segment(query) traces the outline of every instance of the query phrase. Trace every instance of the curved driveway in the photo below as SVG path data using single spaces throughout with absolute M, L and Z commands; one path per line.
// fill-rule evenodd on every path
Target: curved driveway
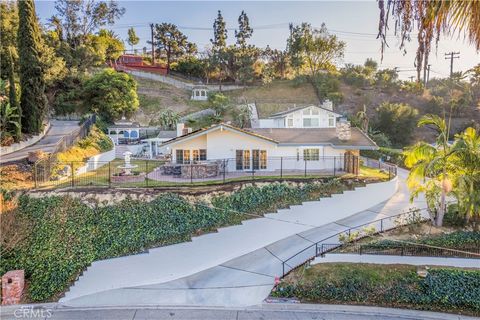
M 408 173 L 404 170 L 399 170 L 398 190 L 389 195 L 387 200 L 379 203 L 374 200 L 386 191 L 388 184 L 375 184 L 318 201 L 305 203 L 301 206 L 293 206 L 262 218 L 245 221 L 242 225 L 223 228 L 217 233 L 213 233 L 194 238 L 192 242 L 151 249 L 149 253 L 94 262 L 59 302 L 65 305 L 74 306 L 176 305 L 215 306 L 241 306 L 256 305 L 262 302 L 268 295 L 273 286 L 275 277 L 282 275 L 282 262 L 296 253 L 316 242 L 355 226 L 382 218 L 392 216 L 408 210 L 413 207 L 424 208 L 426 203 L 421 198 L 411 205 L 404 179 Z M 287 267 L 300 263 L 314 253 L 312 248 L 294 261 L 288 261 Z M 350 212 L 352 207 L 361 208 L 359 212 Z M 338 239 L 333 237 L 327 243 L 337 243 Z M 251 248 L 242 254 L 241 248 Z M 251 243 L 256 243 L 258 247 L 253 247 Z
M 51 126 L 50 128 L 43 138 L 36 143 L 28 147 L 18 150 L 14 152 L 0 157 L 0 163 L 4 163 L 21 160 L 22 159 L 27 158 L 29 153 L 41 150 L 44 152 L 48 153 L 52 151 L 57 143 L 65 136 L 68 135 L 78 129 L 79 127 L 78 121 L 69 121 L 51 120 Z

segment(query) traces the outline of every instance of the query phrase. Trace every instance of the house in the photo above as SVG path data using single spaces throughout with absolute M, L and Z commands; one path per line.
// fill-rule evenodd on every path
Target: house
M 333 105 L 331 101 L 327 100 L 320 106 L 313 106 L 315 105 L 297 107 L 271 115 L 269 118 L 263 119 L 259 119 L 258 124 L 258 128 L 336 128 L 336 119 L 342 116 L 341 115 L 333 111 Z
M 334 168 L 350 172 L 357 172 L 359 163 L 358 156 L 360 150 L 371 150 L 378 149 L 377 145 L 364 133 L 359 128 L 351 128 L 350 123 L 342 117 L 339 121 L 335 120 L 336 127 L 297 127 L 291 126 L 285 127 L 241 129 L 225 123 L 215 125 L 185 134 L 165 142 L 161 146 L 171 155 L 172 163 L 180 165 L 206 162 L 213 162 L 222 163 L 228 172 L 237 171 L 250 171 L 303 170 L 330 170 Z M 314 109 L 309 107 L 309 115 L 316 115 Z M 305 118 L 304 109 L 291 111 L 294 113 L 300 111 Z

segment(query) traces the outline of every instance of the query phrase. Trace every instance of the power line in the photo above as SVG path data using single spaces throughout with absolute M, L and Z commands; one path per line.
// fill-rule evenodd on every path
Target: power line
M 453 60 L 455 59 L 459 59 L 460 57 L 460 52 L 455 52 L 453 51 L 449 53 L 445 53 L 445 58 L 446 60 L 450 59 L 450 77 L 454 76 L 453 75 Z

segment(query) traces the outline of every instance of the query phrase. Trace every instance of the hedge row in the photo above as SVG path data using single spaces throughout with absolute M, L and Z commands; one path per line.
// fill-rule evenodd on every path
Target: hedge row
M 405 166 L 404 162 L 405 158 L 404 154 L 400 151 L 399 150 L 382 147 L 381 147 L 377 150 L 362 150 L 360 155 L 371 158 L 376 159 L 382 158 L 383 161 L 387 161 L 387 162 L 395 164 L 400 167 L 405 168 Z
M 413 242 L 435 246 L 441 247 L 462 249 L 475 248 L 480 248 L 480 232 L 466 231 L 457 231 L 450 233 L 446 234 L 442 234 L 434 236 L 430 235 L 419 239 L 409 239 L 409 242 Z M 387 240 L 380 240 L 369 244 L 375 246 L 387 247 L 392 246 L 397 247 L 403 244 L 395 241 Z M 409 244 L 404 244 L 407 246 Z
M 278 208 L 278 204 L 299 203 L 325 188 L 322 184 L 311 184 L 300 188 L 283 184 L 272 184 L 261 188 L 249 187 L 228 196 L 217 197 L 212 202 L 220 208 L 212 208 L 203 203 L 191 204 L 176 194 L 164 194 L 149 202 L 136 201 L 128 199 L 112 206 L 90 207 L 78 200 L 68 197 L 47 197 L 39 199 L 22 196 L 19 200 L 19 207 L 11 213 L 17 222 L 25 219 L 24 230 L 10 230 L 11 234 L 27 234 L 26 238 L 17 244 L 7 246 L 2 241 L 0 269 L 0 274 L 13 269 L 25 269 L 28 282 L 28 299 L 34 301 L 43 301 L 55 298 L 68 287 L 78 274 L 95 260 L 108 258 L 140 252 L 150 247 L 166 245 L 189 240 L 192 235 L 210 231 L 223 226 L 238 224 L 248 216 L 237 212 L 270 211 Z
M 432 269 L 424 279 L 416 274 L 415 267 L 401 268 L 392 266 L 388 268 L 379 268 L 374 265 L 364 266 L 356 265 L 352 266 L 336 265 L 327 271 L 317 272 L 312 281 L 300 281 L 294 284 L 282 281 L 272 294 L 278 297 L 296 297 L 303 301 L 326 303 L 330 302 L 341 303 L 370 304 L 388 306 L 400 306 L 432 310 L 455 311 L 466 311 L 476 314 L 480 314 L 480 271 L 452 269 Z M 335 273 L 335 279 L 331 278 L 331 273 Z

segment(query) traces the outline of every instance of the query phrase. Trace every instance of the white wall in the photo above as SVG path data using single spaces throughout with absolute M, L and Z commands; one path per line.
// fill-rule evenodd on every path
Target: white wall
M 322 128 L 335 127 L 336 123 L 336 115 L 332 112 L 319 108 L 315 106 L 311 106 L 311 107 L 293 112 L 285 116 L 280 118 L 270 119 L 260 119 L 260 128 L 282 128 L 286 127 L 297 128 L 303 128 L 304 126 L 303 119 L 305 118 L 318 119 L 318 128 Z M 329 115 L 333 115 L 333 125 L 329 127 Z M 293 120 L 293 125 L 289 127 L 289 122 L 288 118 Z M 304 110 L 311 112 L 310 115 L 304 115 Z M 313 110 L 319 114 L 313 115 Z
M 85 165 L 81 167 L 76 170 L 76 175 L 85 173 L 96 170 L 102 166 L 108 164 L 108 162 L 113 161 L 115 158 L 115 148 L 111 150 L 91 157 L 87 160 L 86 165 Z
M 303 149 L 319 149 L 319 161 L 307 161 L 307 170 L 333 170 L 334 166 L 337 170 L 343 169 L 343 161 L 342 157 L 346 150 L 342 149 L 334 149 L 328 146 L 281 146 L 246 134 L 234 132 L 228 129 L 216 130 L 195 138 L 180 142 L 172 146 L 170 151 L 167 152 L 172 154 L 172 161 L 176 162 L 176 149 L 189 150 L 207 149 L 207 160 L 215 160 L 228 159 L 227 168 L 228 171 L 236 171 L 236 150 L 249 150 L 252 156 L 252 150 L 265 150 L 267 153 L 267 169 L 264 171 L 273 171 L 282 169 L 287 170 L 305 170 L 305 162 L 303 158 Z M 297 160 L 297 151 L 299 156 Z

